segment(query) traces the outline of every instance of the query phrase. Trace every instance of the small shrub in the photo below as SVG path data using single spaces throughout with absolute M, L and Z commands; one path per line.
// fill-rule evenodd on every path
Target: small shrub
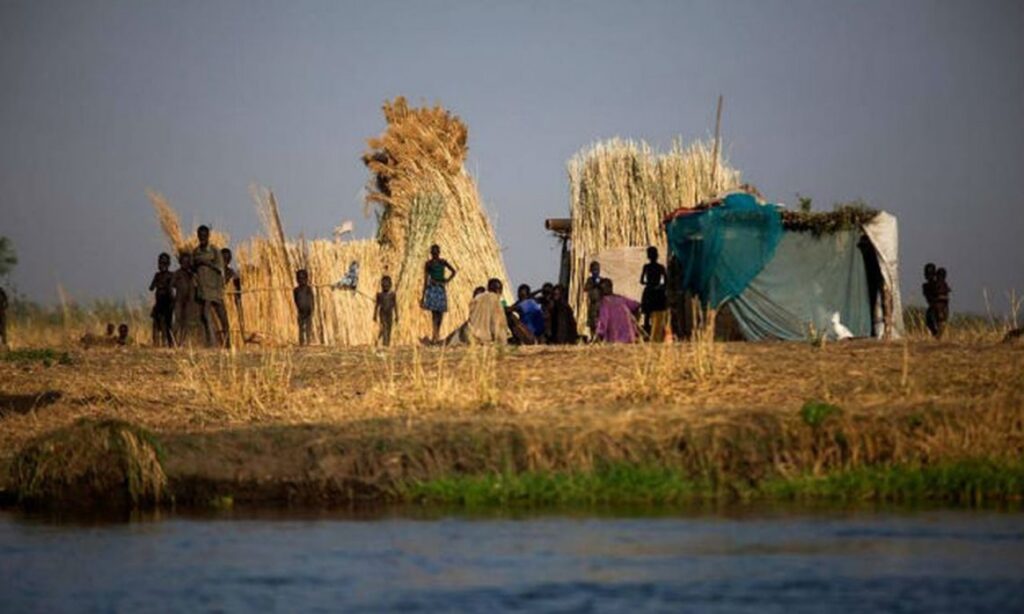
M 800 416 L 804 423 L 812 427 L 818 427 L 826 421 L 831 416 L 838 414 L 841 410 L 838 406 L 818 400 L 809 400 L 800 408 Z

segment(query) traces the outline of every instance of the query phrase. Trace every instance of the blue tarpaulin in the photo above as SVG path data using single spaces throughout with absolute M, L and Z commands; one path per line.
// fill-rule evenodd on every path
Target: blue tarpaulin
M 681 215 L 668 223 L 666 230 L 670 248 L 682 266 L 682 289 L 699 297 L 704 305 L 717 308 L 727 301 L 739 295 L 772 258 L 783 232 L 780 212 L 775 206 L 761 205 L 749 194 L 739 193 L 726 196 L 722 205 L 709 209 Z

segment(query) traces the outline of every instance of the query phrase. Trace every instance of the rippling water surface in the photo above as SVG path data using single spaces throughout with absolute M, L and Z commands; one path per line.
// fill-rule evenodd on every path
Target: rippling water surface
M 0 610 L 5 612 L 118 611 L 504 611 L 737 611 L 758 612 L 863 611 L 937 612 L 1024 611 L 1024 514 L 969 511 L 877 512 L 753 512 L 631 518 L 571 515 L 483 518 L 453 516 L 356 518 L 336 515 L 234 515 L 227 517 L 168 517 L 121 523 L 59 522 L 0 512 Z

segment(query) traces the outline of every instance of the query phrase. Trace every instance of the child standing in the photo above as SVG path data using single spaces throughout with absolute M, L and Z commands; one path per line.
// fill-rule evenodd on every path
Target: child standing
M 663 342 L 665 337 L 665 330 L 667 319 L 666 268 L 658 262 L 658 248 L 651 246 L 647 248 L 648 263 L 643 266 L 640 283 L 644 288 L 641 303 L 641 307 L 643 314 L 643 328 L 645 333 L 650 340 L 656 342 Z
M 933 263 L 927 263 L 924 268 L 924 274 L 925 282 L 922 286 L 922 290 L 927 306 L 925 317 L 926 327 L 933 336 L 938 336 L 935 305 L 937 285 L 936 280 L 936 265 Z
M 158 269 L 151 282 L 149 290 L 155 293 L 155 302 L 151 312 L 151 317 L 153 321 L 152 336 L 152 342 L 155 347 L 171 347 L 175 344 L 172 332 L 172 321 L 175 304 L 174 293 L 174 276 L 169 270 L 171 262 L 170 257 L 166 252 L 158 255 Z
M 8 298 L 2 287 L 0 289 L 0 349 L 6 349 L 8 345 L 6 327 L 7 329 L 7 322 L 6 313 L 8 306 Z
M 935 335 L 938 339 L 943 337 L 949 317 L 949 306 L 951 289 L 946 280 L 947 273 L 945 268 L 940 267 L 936 270 L 934 304 Z
M 393 325 L 398 323 L 398 313 L 395 293 L 392 289 L 392 278 L 386 275 L 381 278 L 381 290 L 376 294 L 373 321 L 379 323 L 379 338 L 383 346 L 389 347 Z
M 293 299 L 298 313 L 299 345 L 304 346 L 309 344 L 312 337 L 312 320 L 315 304 L 313 289 L 309 284 L 308 270 L 301 269 L 296 272 L 297 287 L 293 291 Z

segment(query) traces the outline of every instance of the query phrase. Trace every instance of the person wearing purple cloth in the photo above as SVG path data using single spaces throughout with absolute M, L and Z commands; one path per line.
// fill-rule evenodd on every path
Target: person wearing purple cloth
M 640 310 L 641 304 L 634 300 L 613 293 L 613 283 L 609 278 L 603 278 L 600 283 L 601 297 L 597 320 L 596 335 L 599 340 L 611 343 L 635 343 L 638 337 L 638 327 L 636 317 Z

